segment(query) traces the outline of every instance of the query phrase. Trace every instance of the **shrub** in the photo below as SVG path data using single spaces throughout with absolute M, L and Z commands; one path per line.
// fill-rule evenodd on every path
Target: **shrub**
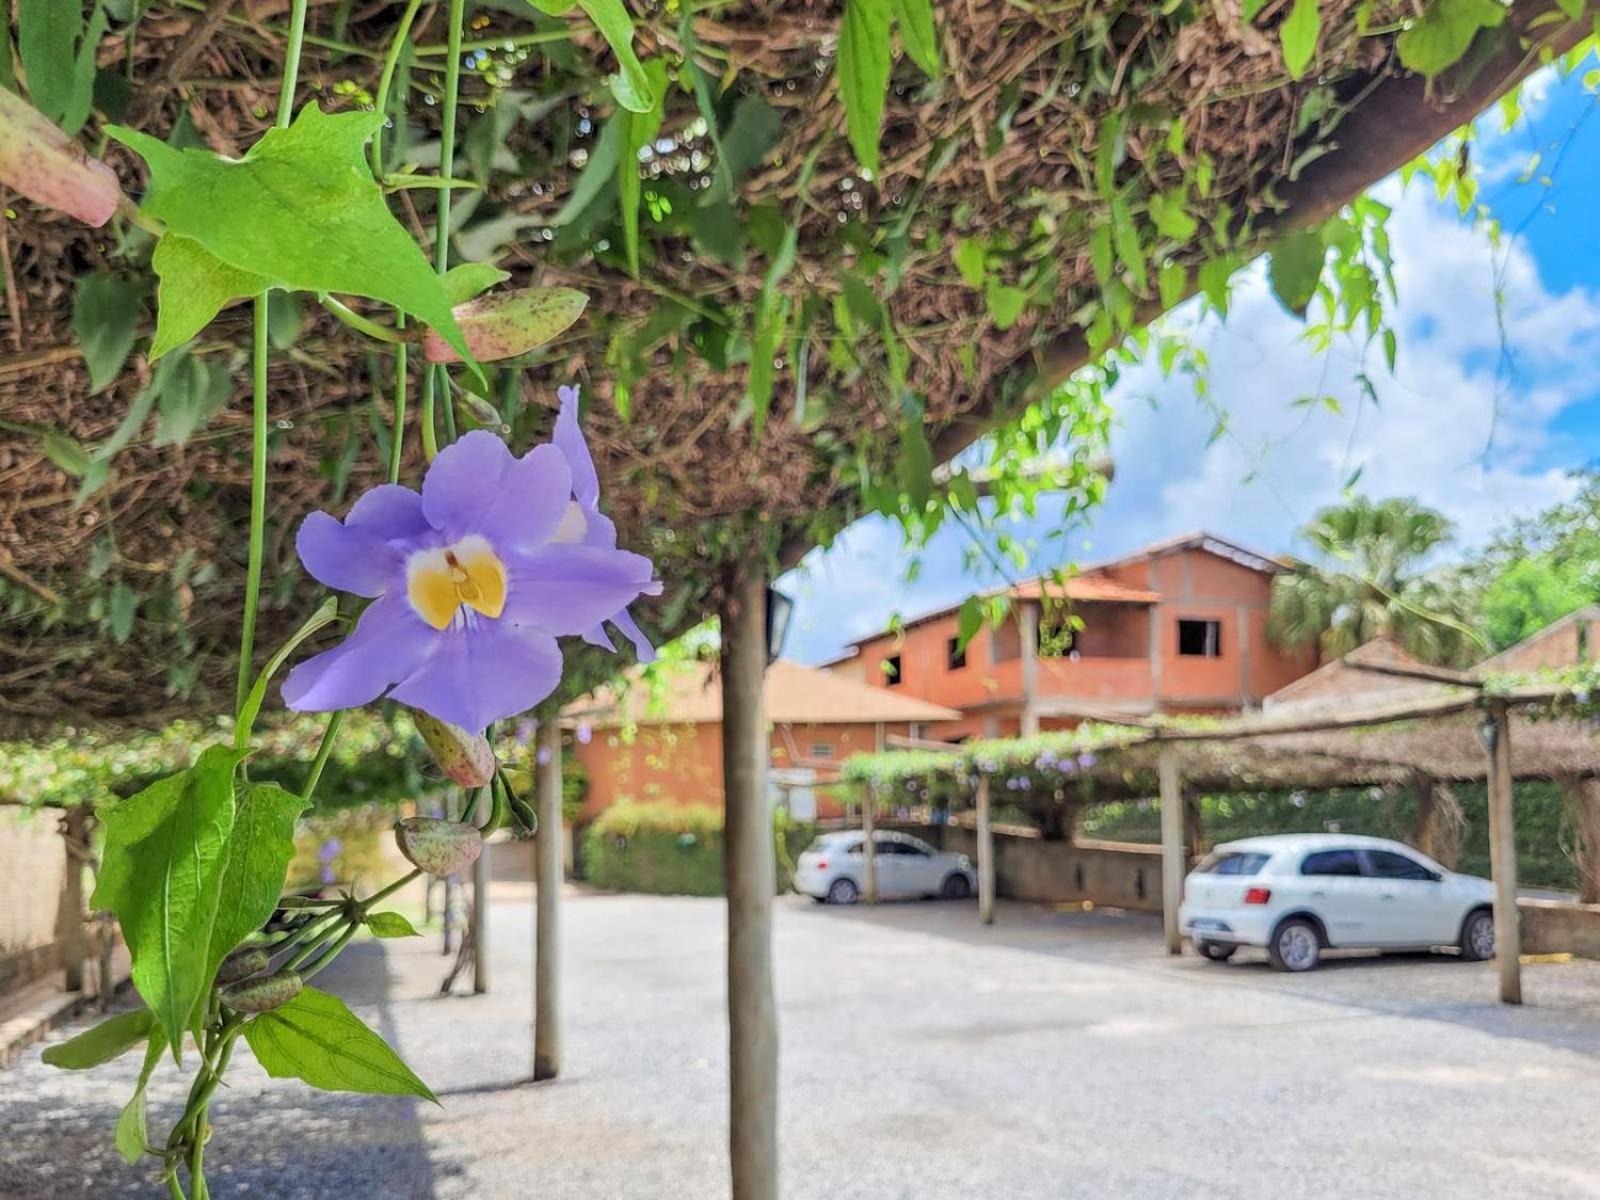
M 622 803 L 608 807 L 587 827 L 583 862 L 587 880 L 596 886 L 621 891 L 701 896 L 723 895 L 724 810 L 719 807 L 662 802 L 645 804 Z M 791 884 L 794 857 L 814 836 L 814 825 L 795 821 L 781 810 L 773 814 L 778 891 L 787 891 Z

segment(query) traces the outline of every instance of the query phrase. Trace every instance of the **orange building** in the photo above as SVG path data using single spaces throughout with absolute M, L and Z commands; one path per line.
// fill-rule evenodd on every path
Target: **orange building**
M 984 631 L 960 648 L 956 605 L 856 641 L 852 653 L 826 669 L 872 688 L 957 709 L 960 718 L 932 726 L 932 737 L 1004 736 L 1072 725 L 1086 718 L 1166 712 L 1226 712 L 1258 707 L 1264 698 L 1318 666 L 1314 649 L 1289 653 L 1268 640 L 1267 627 L 1273 579 L 1285 564 L 1208 533 L 1194 533 L 1152 545 L 1128 556 L 1092 566 L 1062 584 L 1033 579 L 1011 588 L 1012 613 L 1001 626 Z
M 724 798 L 722 774 L 721 689 L 709 662 L 668 672 L 654 689 L 633 672 L 623 690 L 604 688 L 563 708 L 563 723 L 576 731 L 571 752 L 588 776 L 588 792 L 579 822 L 590 820 L 603 808 L 621 801 L 722 805 Z M 839 806 L 813 788 L 835 781 L 842 761 L 854 754 L 882 749 L 888 735 L 914 736 L 937 724 L 958 720 L 960 714 L 942 706 L 780 659 L 767 670 L 764 692 L 766 716 L 771 728 L 771 779 L 798 818 L 839 814 Z

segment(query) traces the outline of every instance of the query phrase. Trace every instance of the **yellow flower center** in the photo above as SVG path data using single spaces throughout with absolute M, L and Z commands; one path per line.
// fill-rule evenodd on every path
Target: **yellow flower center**
M 506 568 L 483 537 L 469 536 L 446 548 L 416 552 L 407 561 L 407 595 L 412 608 L 430 625 L 439 631 L 448 628 L 462 604 L 492 618 L 502 615 L 506 598 Z

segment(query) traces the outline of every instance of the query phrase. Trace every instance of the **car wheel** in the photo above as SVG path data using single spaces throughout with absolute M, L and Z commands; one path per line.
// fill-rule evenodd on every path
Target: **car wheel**
M 1318 966 L 1320 961 L 1321 942 L 1319 931 L 1310 921 L 1300 918 L 1290 918 L 1278 927 L 1269 946 L 1269 954 L 1272 964 L 1276 969 L 1297 973 L 1311 970 Z
M 966 900 L 971 894 L 971 884 L 965 875 L 958 872 L 950 874 L 943 882 L 940 893 L 943 898 L 951 900 Z
M 827 898 L 828 902 L 844 905 L 852 905 L 858 900 L 859 890 L 853 881 L 847 878 L 838 878 L 828 887 Z
M 1466 961 L 1484 961 L 1493 957 L 1495 941 L 1493 916 L 1491 910 L 1479 909 L 1469 914 L 1464 923 L 1459 944 L 1461 955 Z
M 1238 948 L 1236 944 L 1226 944 L 1208 941 L 1201 941 L 1196 944 L 1196 949 L 1201 956 L 1212 962 L 1225 962 L 1233 957 Z

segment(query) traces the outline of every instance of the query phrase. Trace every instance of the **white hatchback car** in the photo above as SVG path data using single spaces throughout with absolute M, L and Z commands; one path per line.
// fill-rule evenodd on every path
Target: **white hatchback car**
M 1494 955 L 1493 886 L 1488 880 L 1449 871 L 1412 848 L 1386 839 L 1330 834 L 1291 834 L 1252 838 L 1219 845 L 1186 878 L 1179 926 L 1200 954 L 1214 961 L 1227 961 L 1241 945 L 1264 947 L 1277 969 L 1299 972 L 1315 968 L 1325 948 L 1420 949 L 1454 945 L 1467 960 L 1484 960 Z
M 874 835 L 876 881 L 879 898 L 890 899 L 933 897 L 962 900 L 972 895 L 976 886 L 976 872 L 965 854 L 938 851 L 917 837 L 890 831 L 876 831 Z M 864 891 L 864 834 L 856 830 L 826 833 L 818 837 L 798 858 L 793 882 L 796 890 L 821 902 L 853 904 Z

